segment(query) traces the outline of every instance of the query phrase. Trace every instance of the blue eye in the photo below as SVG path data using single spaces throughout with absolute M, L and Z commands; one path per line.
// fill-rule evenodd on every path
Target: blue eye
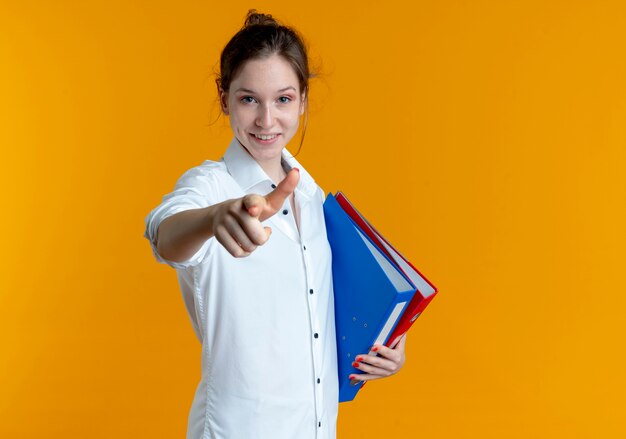
M 286 96 L 283 96 L 279 98 L 279 101 L 282 103 L 287 103 L 291 102 L 291 98 Z
M 245 96 L 241 98 L 241 102 L 246 103 L 251 103 L 255 102 L 255 99 L 253 97 L 249 96 Z

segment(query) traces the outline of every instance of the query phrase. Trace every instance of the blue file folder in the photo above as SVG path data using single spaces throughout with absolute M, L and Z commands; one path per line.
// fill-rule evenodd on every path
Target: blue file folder
M 339 389 L 339 402 L 352 401 L 364 383 L 358 380 L 350 381 L 349 375 L 362 373 L 351 365 L 359 354 L 376 354 L 369 350 L 375 344 L 384 344 L 400 319 L 404 311 L 416 292 L 416 288 L 407 277 L 360 229 L 342 208 L 332 194 L 328 194 L 324 206 L 324 212 L 328 238 L 332 252 L 332 265 L 335 305 L 335 315 L 338 357 Z

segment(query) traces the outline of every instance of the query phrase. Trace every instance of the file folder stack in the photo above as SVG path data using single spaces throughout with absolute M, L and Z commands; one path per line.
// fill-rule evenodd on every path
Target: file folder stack
M 375 344 L 383 344 L 392 348 L 413 323 L 437 293 L 437 289 L 383 237 L 376 230 L 354 207 L 342 193 L 338 191 L 336 195 L 329 194 L 324 204 L 324 212 L 328 238 L 332 252 L 332 260 L 339 371 L 339 402 L 352 401 L 363 385 L 362 381 L 349 379 L 349 375 L 361 372 L 352 365 L 357 354 L 367 353 L 375 355 L 370 349 Z

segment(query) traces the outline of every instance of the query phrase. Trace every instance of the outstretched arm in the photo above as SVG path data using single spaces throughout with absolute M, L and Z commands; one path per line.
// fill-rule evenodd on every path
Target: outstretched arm
M 294 167 L 272 192 L 265 196 L 253 194 L 237 199 L 229 200 L 204 208 L 187 210 L 173 215 L 163 220 L 159 227 L 157 235 L 157 250 L 162 257 L 173 262 L 185 261 L 192 256 L 201 248 L 205 241 L 214 236 L 226 249 L 230 253 L 236 257 L 246 257 L 259 246 L 265 243 L 271 234 L 271 228 L 262 226 L 261 222 L 278 212 L 287 198 L 293 193 L 299 180 L 299 171 Z

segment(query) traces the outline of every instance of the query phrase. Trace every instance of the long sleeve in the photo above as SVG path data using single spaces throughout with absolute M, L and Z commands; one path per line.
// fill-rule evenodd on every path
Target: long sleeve
M 191 257 L 187 260 L 182 262 L 175 262 L 164 259 L 157 251 L 158 229 L 162 221 L 175 214 L 186 210 L 203 208 L 215 203 L 217 188 L 217 183 L 214 173 L 210 171 L 212 161 L 205 164 L 191 169 L 181 176 L 177 182 L 173 191 L 164 196 L 161 203 L 149 213 L 145 220 L 146 227 L 144 236 L 149 240 L 155 257 L 158 262 L 167 264 L 175 268 L 187 268 L 201 263 L 209 247 L 209 240 Z

